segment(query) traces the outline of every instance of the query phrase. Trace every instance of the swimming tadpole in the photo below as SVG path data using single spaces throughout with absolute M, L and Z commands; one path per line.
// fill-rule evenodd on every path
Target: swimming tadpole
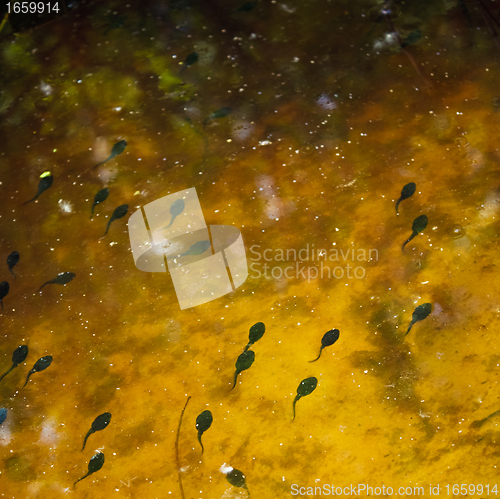
M 51 365 L 53 358 L 53 357 L 49 355 L 50 356 L 44 356 L 37 360 L 33 367 L 29 372 L 27 376 L 25 384 L 24 383 L 23 388 L 26 386 L 30 377 L 33 373 L 44 371 L 46 369 Z
M 297 389 L 297 394 L 293 402 L 293 421 L 295 418 L 295 404 L 299 399 L 312 393 L 316 388 L 318 381 L 316 377 L 310 377 L 301 381 Z
M 230 107 L 222 107 L 211 114 L 204 120 L 203 125 L 206 125 L 207 122 L 211 120 L 216 119 L 222 118 L 230 114 L 232 110 Z
M 7 263 L 8 269 L 15 279 L 17 278 L 16 274 L 14 273 L 12 269 L 16 266 L 19 261 L 20 256 L 19 252 L 15 251 L 14 251 L 8 255 L 7 259 Z
M 81 478 L 76 481 L 75 481 L 73 486 L 75 487 L 78 482 L 84 479 L 90 475 L 100 470 L 104 464 L 105 458 L 104 454 L 101 452 L 99 452 L 93 456 L 92 457 L 89 462 L 88 467 L 88 472 Z
M 245 475 L 241 471 L 234 468 L 232 468 L 232 469 L 226 476 L 227 481 L 232 485 L 236 487 L 240 487 L 245 489 L 247 492 L 249 498 L 250 494 L 248 488 L 246 484 Z
M 424 304 L 417 306 L 412 315 L 412 318 L 405 336 L 409 333 L 414 324 L 427 318 L 432 311 L 432 303 L 424 303 Z
M 198 52 L 194 51 L 196 52 L 189 53 L 184 62 L 184 64 L 180 72 L 182 73 L 185 70 L 190 66 L 194 64 L 199 60 L 199 56 Z
M 195 243 L 185 252 L 180 255 L 181 256 L 198 256 L 204 253 L 210 248 L 211 244 L 209 240 L 204 240 L 206 241 L 199 241 Z
M 95 206 L 100 203 L 107 199 L 107 198 L 109 194 L 109 190 L 108 188 L 104 188 L 99 191 L 95 194 L 94 199 L 92 206 L 91 213 L 91 217 L 89 218 L 92 218 L 94 211 Z
M 115 209 L 108 223 L 106 230 L 105 235 L 107 234 L 110 226 L 113 221 L 119 219 L 123 217 L 127 214 L 129 206 L 128 204 L 123 204 L 125 205 L 121 205 Z
M 247 345 L 245 347 L 244 352 L 246 352 L 250 347 L 252 345 L 260 339 L 261 339 L 265 332 L 265 327 L 264 323 L 260 322 L 258 322 L 251 327 L 249 331 L 249 341 Z
M 87 439 L 91 434 L 104 429 L 107 427 L 111 420 L 111 413 L 107 412 L 96 417 L 91 426 L 91 429 L 89 430 L 84 438 L 82 450 L 83 451 L 85 447 Z
M 169 225 L 164 228 L 169 228 L 173 223 L 176 217 L 180 215 L 183 211 L 185 207 L 185 203 L 183 199 L 179 199 L 175 201 L 174 201 L 171 206 L 170 208 L 171 220 Z
M 412 227 L 412 231 L 413 231 L 410 237 L 403 243 L 402 248 L 403 252 L 406 244 L 409 242 L 416 236 L 426 228 L 428 223 L 428 219 L 426 215 L 420 215 L 420 216 L 416 218 L 413 222 Z
M 213 420 L 212 414 L 210 410 L 206 410 L 200 413 L 196 419 L 196 428 L 198 432 L 198 440 L 201 446 L 202 450 L 202 455 L 204 452 L 204 448 L 201 439 L 201 437 L 205 431 L 206 431 L 211 427 Z
M 321 345 L 318 356 L 317 358 L 308 362 L 314 362 L 318 360 L 320 358 L 323 348 L 333 345 L 339 338 L 340 333 L 338 329 L 334 329 L 325 333 L 321 341 Z
M 93 168 L 94 170 L 99 166 L 114 158 L 115 157 L 120 154 L 123 153 L 128 143 L 124 140 L 122 140 L 113 145 L 110 156 L 106 159 L 103 161 L 99 163 Z
M 404 200 L 409 198 L 410 197 L 415 193 L 416 189 L 416 184 L 413 182 L 409 182 L 411 183 L 406 184 L 402 189 L 400 198 L 397 200 L 396 205 L 396 214 L 399 215 L 398 208 L 399 204 Z
M 64 285 L 72 281 L 76 276 L 74 273 L 70 272 L 64 272 L 59 274 L 57 274 L 59 275 L 55 278 L 44 283 L 39 289 L 40 290 L 45 286 L 48 284 L 55 284 Z
M 21 345 L 15 349 L 12 355 L 12 365 L 8 371 L 3 374 L 0 378 L 0 381 L 16 367 L 23 362 L 26 358 L 28 354 L 28 346 L 26 345 Z
M 250 12 L 257 4 L 257 2 L 253 1 L 255 2 L 246 2 L 239 7 L 236 11 L 237 12 Z
M 24 203 L 23 204 L 23 205 L 35 200 L 36 199 L 45 191 L 50 188 L 53 182 L 53 177 L 49 171 L 42 173 L 40 176 L 40 182 L 39 180 L 37 195 L 36 193 L 35 197 Z
M 10 287 L 8 282 L 6 281 L 4 281 L 0 283 L 0 304 L 3 311 L 4 306 L 3 305 L 3 298 L 8 294 Z
M 234 382 L 233 386 L 231 390 L 236 386 L 237 377 L 241 372 L 250 368 L 253 363 L 255 359 L 255 354 L 252 350 L 248 350 L 240 354 L 235 364 L 236 369 L 234 377 Z

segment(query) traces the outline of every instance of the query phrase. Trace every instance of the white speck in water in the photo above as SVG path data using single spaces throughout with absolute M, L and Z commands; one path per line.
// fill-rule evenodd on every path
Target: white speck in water
M 71 203 L 62 199 L 61 198 L 58 202 L 59 206 L 61 211 L 65 213 L 71 213 L 73 208 Z
M 220 472 L 226 475 L 232 471 L 233 469 L 234 468 L 230 466 L 225 463 L 223 463 L 223 464 L 220 468 Z
M 40 83 L 40 90 L 47 96 L 51 95 L 52 91 L 53 91 L 53 87 L 50 85 L 46 83 L 42 80 Z

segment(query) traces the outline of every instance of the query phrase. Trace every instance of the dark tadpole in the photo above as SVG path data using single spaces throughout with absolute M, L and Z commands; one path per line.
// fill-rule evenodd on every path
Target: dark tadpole
M 424 303 L 424 304 L 417 306 L 412 315 L 412 318 L 405 336 L 409 333 L 412 327 L 416 322 L 421 321 L 428 317 L 432 311 L 432 307 L 431 303 Z
M 107 199 L 107 198 L 109 194 L 109 190 L 108 188 L 104 188 L 99 191 L 95 194 L 94 200 L 92 206 L 91 213 L 91 217 L 89 218 L 92 218 L 94 211 L 95 206 L 100 203 Z
M 250 368 L 253 363 L 255 359 L 255 354 L 252 350 L 248 350 L 240 354 L 235 364 L 236 369 L 234 377 L 234 382 L 233 386 L 231 390 L 236 386 L 237 377 L 241 372 Z
M 213 421 L 213 417 L 211 411 L 206 410 L 200 413 L 196 419 L 196 428 L 198 432 L 198 440 L 201 446 L 203 455 L 204 449 L 201 439 L 202 434 L 210 428 Z
M 125 204 L 121 205 L 115 209 L 108 223 L 106 230 L 105 235 L 107 234 L 111 223 L 115 220 L 119 219 L 123 217 L 127 214 L 129 206 L 129 205 Z
M 10 287 L 8 282 L 6 281 L 4 281 L 0 283 L 0 304 L 3 311 L 4 306 L 3 305 L 3 301 L 2 301 L 5 296 L 7 296 Z
M 339 338 L 340 333 L 338 329 L 334 329 L 325 333 L 321 341 L 321 345 L 318 356 L 317 358 L 308 362 L 314 362 L 318 360 L 320 358 L 323 348 L 333 345 Z
M 253 1 L 255 2 L 246 2 L 239 7 L 236 11 L 237 12 L 248 12 L 252 10 L 257 4 L 257 2 Z
M 180 215 L 183 211 L 185 207 L 185 203 L 183 199 L 179 199 L 175 201 L 174 201 L 171 206 L 170 208 L 171 220 L 169 225 L 164 228 L 169 228 L 173 223 L 176 217 Z
M 481 420 L 477 420 L 473 422 L 468 426 L 471 428 L 479 428 L 488 421 L 494 417 L 500 414 L 500 410 L 497 410 L 488 416 L 484 418 Z
M 211 120 L 216 119 L 222 118 L 230 114 L 232 110 L 230 107 L 223 107 L 210 114 L 209 117 L 204 120 L 203 125 L 206 125 L 207 122 Z
M 23 388 L 26 386 L 31 375 L 34 373 L 43 371 L 48 368 L 51 364 L 53 359 L 52 356 L 44 356 L 37 360 L 33 367 L 29 372 L 27 376 L 25 384 L 24 383 Z
M 310 394 L 315 390 L 318 381 L 316 377 L 309 377 L 309 378 L 302 380 L 297 389 L 297 394 L 293 402 L 293 421 L 295 418 L 295 405 L 297 401 L 301 398 Z
M 12 269 L 16 266 L 19 261 L 20 256 L 19 252 L 15 251 L 13 251 L 13 252 L 9 254 L 7 258 L 7 262 L 8 268 L 10 272 L 14 277 L 16 279 L 17 277 L 15 273 L 14 273 Z
M 185 252 L 180 255 L 181 256 L 198 256 L 204 253 L 209 249 L 211 245 L 210 240 L 205 240 L 203 241 L 199 241 L 195 243 Z
M 260 339 L 261 339 L 265 332 L 265 327 L 264 323 L 260 322 L 258 322 L 251 327 L 249 331 L 249 341 L 244 350 L 245 353 L 250 347 L 252 345 Z
M 74 488 L 78 482 L 84 479 L 90 475 L 100 470 L 104 464 L 105 458 L 104 454 L 101 452 L 99 452 L 93 456 L 90 460 L 88 466 L 88 471 L 83 477 L 78 480 L 74 482 Z
M 107 35 L 110 31 L 123 27 L 126 18 L 115 14 L 112 20 L 109 24 L 107 28 L 103 33 L 103 35 Z
M 402 48 L 403 48 L 409 45 L 417 43 L 421 38 L 422 33 L 421 30 L 413 30 L 408 34 L 404 40 L 401 40 L 402 44 L 401 43 Z
M 74 273 L 70 272 L 64 272 L 59 274 L 57 274 L 59 275 L 55 278 L 44 283 L 39 289 L 40 290 L 45 286 L 48 284 L 55 284 L 64 285 L 72 281 L 76 276 Z
M 12 365 L 8 371 L 3 374 L 0 378 L 0 381 L 9 373 L 16 367 L 23 362 L 26 358 L 28 354 L 28 346 L 26 345 L 21 345 L 15 349 L 12 355 Z
M 199 58 L 199 56 L 198 52 L 191 52 L 186 58 L 184 62 L 184 64 L 181 70 L 181 73 L 189 67 L 197 62 Z
M 248 488 L 246 484 L 245 475 L 241 471 L 234 468 L 232 468 L 232 469 L 226 476 L 227 481 L 232 485 L 236 487 L 240 487 L 245 489 L 247 492 L 249 498 L 250 494 Z
M 111 421 L 111 413 L 107 412 L 98 416 L 93 422 L 90 429 L 84 438 L 82 450 L 83 451 L 85 447 L 87 439 L 93 433 L 105 429 Z
M 0 408 L 0 426 L 6 420 L 7 416 L 7 409 L 3 408 Z
M 400 198 L 397 200 L 396 205 L 396 214 L 399 215 L 398 208 L 399 204 L 404 200 L 409 198 L 410 197 L 415 193 L 416 189 L 416 183 L 412 182 L 407 184 L 402 189 Z
M 23 205 L 35 200 L 36 199 L 45 191 L 50 188 L 53 182 L 53 176 L 49 173 L 51 172 L 45 172 L 40 176 L 41 180 L 39 182 L 38 189 L 37 193 L 34 198 L 24 203 L 23 204 Z
M 110 156 L 106 159 L 95 166 L 94 169 L 110 160 L 120 154 L 123 153 L 128 143 L 124 140 L 122 140 L 118 142 L 112 147 L 112 150 Z
M 420 216 L 416 218 L 413 222 L 412 227 L 412 231 L 413 231 L 410 237 L 403 243 L 402 248 L 403 252 L 406 244 L 409 242 L 416 236 L 426 228 L 428 223 L 428 219 L 426 215 L 420 215 Z

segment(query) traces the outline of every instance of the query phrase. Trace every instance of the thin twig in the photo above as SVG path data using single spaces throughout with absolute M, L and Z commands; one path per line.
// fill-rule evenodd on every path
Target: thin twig
M 389 26 L 390 31 L 394 34 L 402 52 L 407 56 L 410 62 L 419 76 L 423 81 L 427 88 L 431 88 L 432 85 L 423 74 L 419 67 L 417 63 L 411 54 L 404 46 L 398 32 L 389 16 L 390 15 L 385 15 L 387 21 Z
M 9 13 L 7 12 L 4 17 L 0 25 L 0 33 L 1 33 L 8 19 L 9 15 Z
M 176 462 L 180 489 L 182 499 L 185 499 L 182 483 L 180 466 L 179 449 L 179 442 L 180 432 L 182 421 L 182 419 L 188 403 L 191 397 L 189 396 L 182 411 L 180 416 L 179 423 L 177 431 L 177 435 L 175 443 Z

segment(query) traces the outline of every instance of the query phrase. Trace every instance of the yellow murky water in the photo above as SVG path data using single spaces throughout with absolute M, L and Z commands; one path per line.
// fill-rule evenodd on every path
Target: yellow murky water
M 480 484 L 469 496 L 497 497 L 498 416 L 480 421 L 500 409 L 497 381 L 500 363 L 496 329 L 500 307 L 497 279 L 500 194 L 498 176 L 500 119 L 498 82 L 500 56 L 478 4 L 407 2 L 393 21 L 405 48 L 390 40 L 388 23 L 373 21 L 373 2 L 259 2 L 238 12 L 241 2 L 199 3 L 180 1 L 167 3 L 82 5 L 52 22 L 12 35 L 6 29 L 0 43 L 0 228 L 2 261 L 14 250 L 21 254 L 12 276 L 4 263 L 0 278 L 11 285 L 1 313 L 0 372 L 8 371 L 13 351 L 21 344 L 29 345 L 29 357 L 0 382 L 0 406 L 9 411 L 0 429 L 0 498 L 106 497 L 211 499 L 292 497 L 365 484 L 374 488 L 425 487 L 420 495 L 453 495 L 453 484 Z M 250 276 L 234 293 L 181 311 L 169 274 L 140 272 L 134 265 L 127 228 L 127 216 L 156 199 L 195 186 L 208 225 L 233 225 L 243 233 Z M 231 391 L 236 361 L 247 343 L 250 326 L 263 321 L 266 334 L 251 347 L 256 359 Z M 205 410 L 213 412 L 213 424 L 203 435 L 204 455 L 197 440 L 196 417 Z M 298 401 L 293 422 L 292 406 L 300 381 L 315 376 L 318 388 Z M 108 427 L 91 435 L 83 452 L 82 442 L 94 419 L 106 411 L 113 415 Z M 415 307 L 429 301 L 434 311 L 405 335 Z M 325 331 L 338 327 L 341 338 L 315 362 Z M 97 451 L 105 454 L 104 467 L 74 486 Z M 401 250 L 416 216 L 427 214 L 429 225 Z M 247 489 L 228 484 L 223 464 L 244 472 Z M 51 171 L 54 184 L 35 201 L 22 205 L 36 194 L 41 173 Z M 23 383 L 38 357 L 52 355 L 52 365 Z M 77 274 L 69 284 L 40 286 L 63 271 Z M 120 139 L 128 142 L 124 152 L 95 169 Z M 418 186 L 414 195 L 394 208 L 403 186 L 412 181 Z M 114 209 L 128 203 L 128 215 L 111 223 L 107 236 L 103 236 Z M 94 195 L 106 186 L 110 195 L 89 216 Z M 184 70 L 182 62 L 196 50 L 199 60 Z M 232 109 L 226 116 L 207 118 L 225 106 Z

